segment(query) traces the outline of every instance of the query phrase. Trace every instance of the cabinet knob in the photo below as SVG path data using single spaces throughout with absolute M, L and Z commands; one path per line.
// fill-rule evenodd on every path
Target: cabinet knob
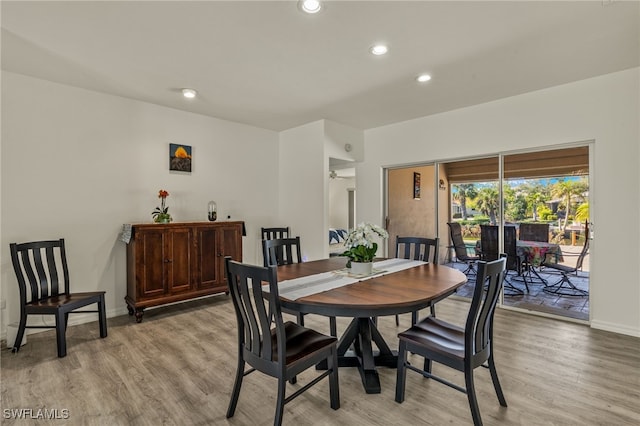
M 173 261 L 169 259 L 165 259 L 164 262 L 165 263 L 170 263 Z

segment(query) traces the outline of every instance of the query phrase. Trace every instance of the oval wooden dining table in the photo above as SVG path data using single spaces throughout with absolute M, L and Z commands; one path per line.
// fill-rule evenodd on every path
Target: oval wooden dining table
M 357 367 L 360 373 L 365 391 L 369 393 L 381 393 L 380 383 L 376 366 L 384 366 L 395 368 L 397 364 L 397 352 L 390 349 L 377 328 L 375 319 L 380 316 L 394 315 L 411 312 L 425 308 L 447 297 L 467 281 L 466 276 L 456 269 L 430 263 L 426 263 L 411 268 L 370 277 L 354 283 L 291 300 L 280 295 L 281 304 L 285 308 L 303 313 L 310 313 L 329 316 L 354 318 L 339 339 L 338 345 L 339 367 Z M 344 269 L 347 259 L 343 257 L 333 257 L 328 259 L 278 266 L 278 282 Z M 373 348 L 374 343 L 378 347 L 376 352 Z

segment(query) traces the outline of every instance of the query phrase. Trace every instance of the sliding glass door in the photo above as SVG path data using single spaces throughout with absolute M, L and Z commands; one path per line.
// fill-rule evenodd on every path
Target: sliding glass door
M 438 236 L 441 242 L 440 262 L 464 270 L 468 267 L 467 263 L 460 261 L 452 248 L 449 223 L 459 224 L 468 255 L 487 258 L 487 253 L 482 253 L 481 228 L 486 225 L 495 226 L 498 234 L 498 250 L 511 256 L 510 268 L 502 301 L 503 305 L 521 309 L 583 320 L 589 319 L 589 147 L 579 146 L 551 150 L 504 154 L 487 157 L 435 163 L 423 166 L 387 170 L 387 227 L 390 233 L 388 255 L 394 256 L 395 235 Z M 471 279 L 457 294 L 461 297 L 470 297 L 475 283 Z M 416 197 L 415 177 L 419 178 L 419 197 Z M 506 227 L 508 232 L 514 238 L 505 238 Z
M 504 298 L 503 305 L 585 320 L 589 320 L 589 268 L 588 249 L 589 203 L 589 146 L 504 155 L 504 176 L 503 180 L 504 218 L 505 223 L 514 225 L 518 231 L 517 251 L 521 264 L 520 275 L 512 279 L 525 293 Z

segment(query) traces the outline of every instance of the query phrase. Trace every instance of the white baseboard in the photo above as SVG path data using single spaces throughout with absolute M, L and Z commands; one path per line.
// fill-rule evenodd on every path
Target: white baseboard
M 600 330 L 612 332 L 620 334 L 628 335 L 634 337 L 640 337 L 640 329 L 621 325 L 616 323 L 611 323 L 602 321 L 592 320 L 590 324 L 592 328 Z

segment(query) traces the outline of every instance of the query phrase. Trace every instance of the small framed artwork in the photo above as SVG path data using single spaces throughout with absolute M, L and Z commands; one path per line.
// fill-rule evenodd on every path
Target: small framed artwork
M 419 200 L 421 195 L 421 177 L 420 173 L 414 171 L 413 176 L 413 198 L 417 200 Z
M 182 145 L 170 143 L 169 146 L 169 169 L 172 171 L 191 172 L 192 156 L 192 147 L 187 145 Z

